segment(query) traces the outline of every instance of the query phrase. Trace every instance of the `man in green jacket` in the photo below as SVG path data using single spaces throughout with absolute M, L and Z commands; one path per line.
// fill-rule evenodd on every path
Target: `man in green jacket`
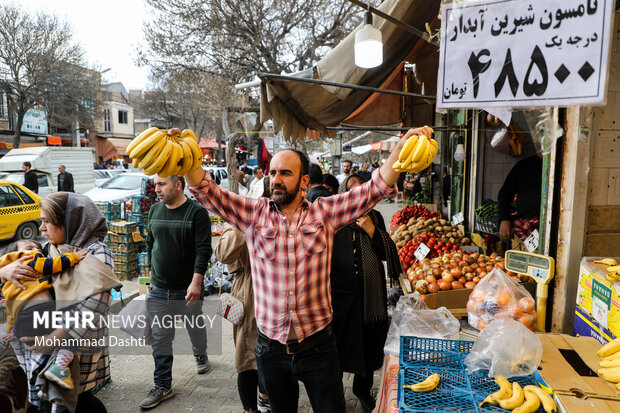
M 172 345 L 175 333 L 174 324 L 169 322 L 178 315 L 191 318 L 194 322 L 185 324 L 192 344 L 192 348 L 196 361 L 196 373 L 203 374 L 211 369 L 207 354 L 207 334 L 202 312 L 204 294 L 203 279 L 212 252 L 210 219 L 207 210 L 194 201 L 187 198 L 184 193 L 184 178 L 175 175 L 164 178 L 156 176 L 154 180 L 156 194 L 161 202 L 151 206 L 147 237 L 147 244 L 151 269 L 151 287 L 146 299 L 153 337 L 154 379 L 155 385 L 140 405 L 144 409 L 152 408 L 174 395 L 171 389 L 173 356 Z

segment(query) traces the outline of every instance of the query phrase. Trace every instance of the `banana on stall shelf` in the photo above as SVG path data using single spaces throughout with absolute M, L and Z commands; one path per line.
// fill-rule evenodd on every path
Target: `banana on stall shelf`
M 189 172 L 193 172 L 201 167 L 203 155 L 194 132 L 188 129 L 182 131 L 176 127 L 165 132 L 154 127 L 144 131 L 131 141 L 127 148 L 126 152 L 132 160 L 132 165 L 143 170 L 146 175 L 152 175 L 157 174 L 162 177 L 173 175 L 183 176 Z
M 479 405 L 480 408 L 486 403 L 497 406 L 507 410 L 511 410 L 514 413 L 531 413 L 537 411 L 541 403 L 546 413 L 553 413 L 557 412 L 557 407 L 553 398 L 538 386 L 531 385 L 527 385 L 522 388 L 519 383 L 515 382 L 511 383 L 503 377 L 498 376 L 494 378 L 500 388 L 498 391 L 487 396 Z
M 438 373 L 434 373 L 422 381 L 411 385 L 403 385 L 402 387 L 405 389 L 411 390 L 415 392 L 428 392 L 434 390 L 440 382 L 440 376 Z

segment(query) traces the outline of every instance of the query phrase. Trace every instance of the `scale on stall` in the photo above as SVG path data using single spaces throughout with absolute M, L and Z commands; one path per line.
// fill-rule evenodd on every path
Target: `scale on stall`
M 548 285 L 554 276 L 555 264 L 554 259 L 548 256 L 523 251 L 513 250 L 508 250 L 505 256 L 505 266 L 507 270 L 532 277 L 537 282 L 536 298 L 537 330 L 545 332 L 546 313 L 548 290 Z

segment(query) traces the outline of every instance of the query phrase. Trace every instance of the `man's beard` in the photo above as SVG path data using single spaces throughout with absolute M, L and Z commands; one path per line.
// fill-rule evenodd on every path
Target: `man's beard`
M 280 184 L 274 184 L 271 188 L 271 198 L 278 206 L 287 205 L 293 202 L 296 197 L 300 189 L 301 176 L 298 181 L 294 190 L 289 192 L 284 185 Z M 282 194 L 276 194 L 273 192 L 277 189 L 282 190 L 286 193 Z

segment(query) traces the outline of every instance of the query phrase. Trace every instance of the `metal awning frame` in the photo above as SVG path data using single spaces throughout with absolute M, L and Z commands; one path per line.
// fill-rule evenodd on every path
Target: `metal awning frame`
M 337 82 L 306 78 L 303 78 L 295 76 L 287 75 L 264 73 L 259 73 L 257 77 L 267 80 L 272 79 L 310 83 L 328 86 L 346 88 L 357 90 L 363 90 L 376 93 L 381 93 L 423 99 L 436 100 L 436 96 L 419 94 L 378 88 L 373 87 Z

